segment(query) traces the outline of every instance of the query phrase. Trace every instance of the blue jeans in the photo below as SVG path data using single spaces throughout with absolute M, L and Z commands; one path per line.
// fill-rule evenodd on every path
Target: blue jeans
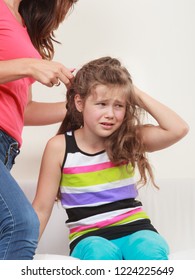
M 76 246 L 70 256 L 83 260 L 168 260 L 169 248 L 165 240 L 157 233 L 153 231 L 147 230 L 141 230 L 132 234 L 119 238 L 112 240 L 108 240 L 104 238 L 97 236 L 93 236 L 87 237 L 81 240 Z
M 0 129 L 0 260 L 28 260 L 33 259 L 38 242 L 39 230 L 39 220 L 31 204 L 28 200 L 19 186 L 10 173 L 10 171 L 14 163 L 15 157 L 19 154 L 18 144 L 15 140 L 2 131 Z

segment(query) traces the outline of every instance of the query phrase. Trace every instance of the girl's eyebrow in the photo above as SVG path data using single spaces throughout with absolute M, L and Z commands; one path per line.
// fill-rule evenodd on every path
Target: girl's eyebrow
M 102 98 L 100 97 L 98 98 L 99 97 L 95 98 L 95 101 L 100 102 L 106 102 L 110 101 L 110 98 Z M 122 104 L 127 103 L 125 101 L 121 101 L 121 100 L 116 99 L 115 98 L 114 103 L 121 103 Z
M 106 102 L 110 100 L 110 99 L 107 98 L 107 99 L 99 97 L 93 98 L 96 100 L 94 101 L 101 102 Z
M 97 99 L 93 102 L 100 103 L 108 103 L 110 99 Z M 126 102 L 124 101 L 116 100 L 115 99 L 113 104 L 117 104 L 125 106 Z
M 113 102 L 115 103 L 123 105 L 127 104 L 125 103 L 127 102 L 123 101 L 117 99 Z
M 99 97 L 101 96 L 96 95 L 92 97 L 94 98 L 93 99 L 96 101 L 106 101 L 104 102 L 109 101 L 109 98 Z
M 127 102 L 119 100 L 115 100 L 116 104 L 117 103 L 125 104 Z

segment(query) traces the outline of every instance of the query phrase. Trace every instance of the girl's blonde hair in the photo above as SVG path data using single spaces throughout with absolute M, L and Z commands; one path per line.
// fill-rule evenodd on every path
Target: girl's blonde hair
M 126 111 L 124 120 L 121 126 L 115 132 L 105 139 L 105 149 L 110 159 L 114 163 L 119 164 L 122 162 L 131 163 L 134 168 L 137 166 L 140 174 L 140 178 L 139 182 L 145 185 L 147 182 L 147 174 L 155 186 L 152 169 L 146 157 L 145 150 L 139 131 L 139 127 L 141 126 L 141 116 L 143 112 L 141 108 L 140 100 L 135 95 L 131 77 L 127 69 L 122 65 L 118 59 L 109 57 L 102 57 L 85 64 L 77 73 L 71 87 L 67 92 L 67 101 L 66 105 L 67 111 L 66 116 L 59 129 L 57 134 L 62 134 L 68 131 L 75 130 L 83 126 L 83 116 L 81 112 L 77 111 L 74 100 L 75 95 L 79 94 L 81 98 L 84 102 L 89 95 L 93 93 L 97 85 L 105 85 L 109 87 L 117 87 L 126 92 L 127 98 Z
M 19 7 L 19 11 L 21 15 L 24 20 L 28 32 L 32 42 L 34 46 L 38 51 L 42 57 L 42 58 L 47 59 L 52 59 L 54 55 L 54 49 L 53 42 L 59 43 L 55 38 L 54 31 L 57 29 L 64 19 L 68 12 L 78 0 L 22 0 Z

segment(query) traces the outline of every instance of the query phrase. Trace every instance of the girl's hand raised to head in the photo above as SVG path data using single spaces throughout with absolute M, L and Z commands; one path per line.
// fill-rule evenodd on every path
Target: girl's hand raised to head
M 155 125 L 149 125 L 143 126 L 140 130 L 141 136 L 147 152 L 151 152 L 163 149 L 172 145 L 177 142 L 181 139 L 188 133 L 189 129 L 188 124 L 175 112 L 167 106 L 156 100 L 141 90 L 134 86 L 135 93 L 139 99 L 141 107 L 147 112 L 156 120 L 157 124 Z

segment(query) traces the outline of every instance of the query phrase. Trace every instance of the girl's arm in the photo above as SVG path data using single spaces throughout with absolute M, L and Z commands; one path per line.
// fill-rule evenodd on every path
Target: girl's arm
M 61 168 L 64 157 L 65 145 L 65 139 L 64 135 L 58 135 L 50 139 L 47 144 L 45 150 L 43 154 L 40 171 L 39 176 L 37 189 L 35 197 L 33 202 L 33 206 L 38 216 L 40 223 L 40 228 L 39 239 L 40 239 L 50 217 L 56 198 L 59 187 L 61 176 Z
M 24 116 L 24 125 L 45 125 L 52 124 L 60 122 L 64 119 L 66 112 L 65 102 L 46 103 L 33 101 L 32 96 L 31 87 L 29 91 L 29 96 L 28 103 L 25 109 Z
M 178 115 L 172 110 L 147 94 L 134 86 L 135 93 L 139 99 L 141 103 L 141 107 L 145 110 L 157 121 L 158 125 L 156 127 L 155 125 L 143 126 L 140 132 L 147 152 L 152 152 L 158 150 L 163 149 L 175 143 L 185 136 L 189 132 L 189 128 L 186 122 Z

